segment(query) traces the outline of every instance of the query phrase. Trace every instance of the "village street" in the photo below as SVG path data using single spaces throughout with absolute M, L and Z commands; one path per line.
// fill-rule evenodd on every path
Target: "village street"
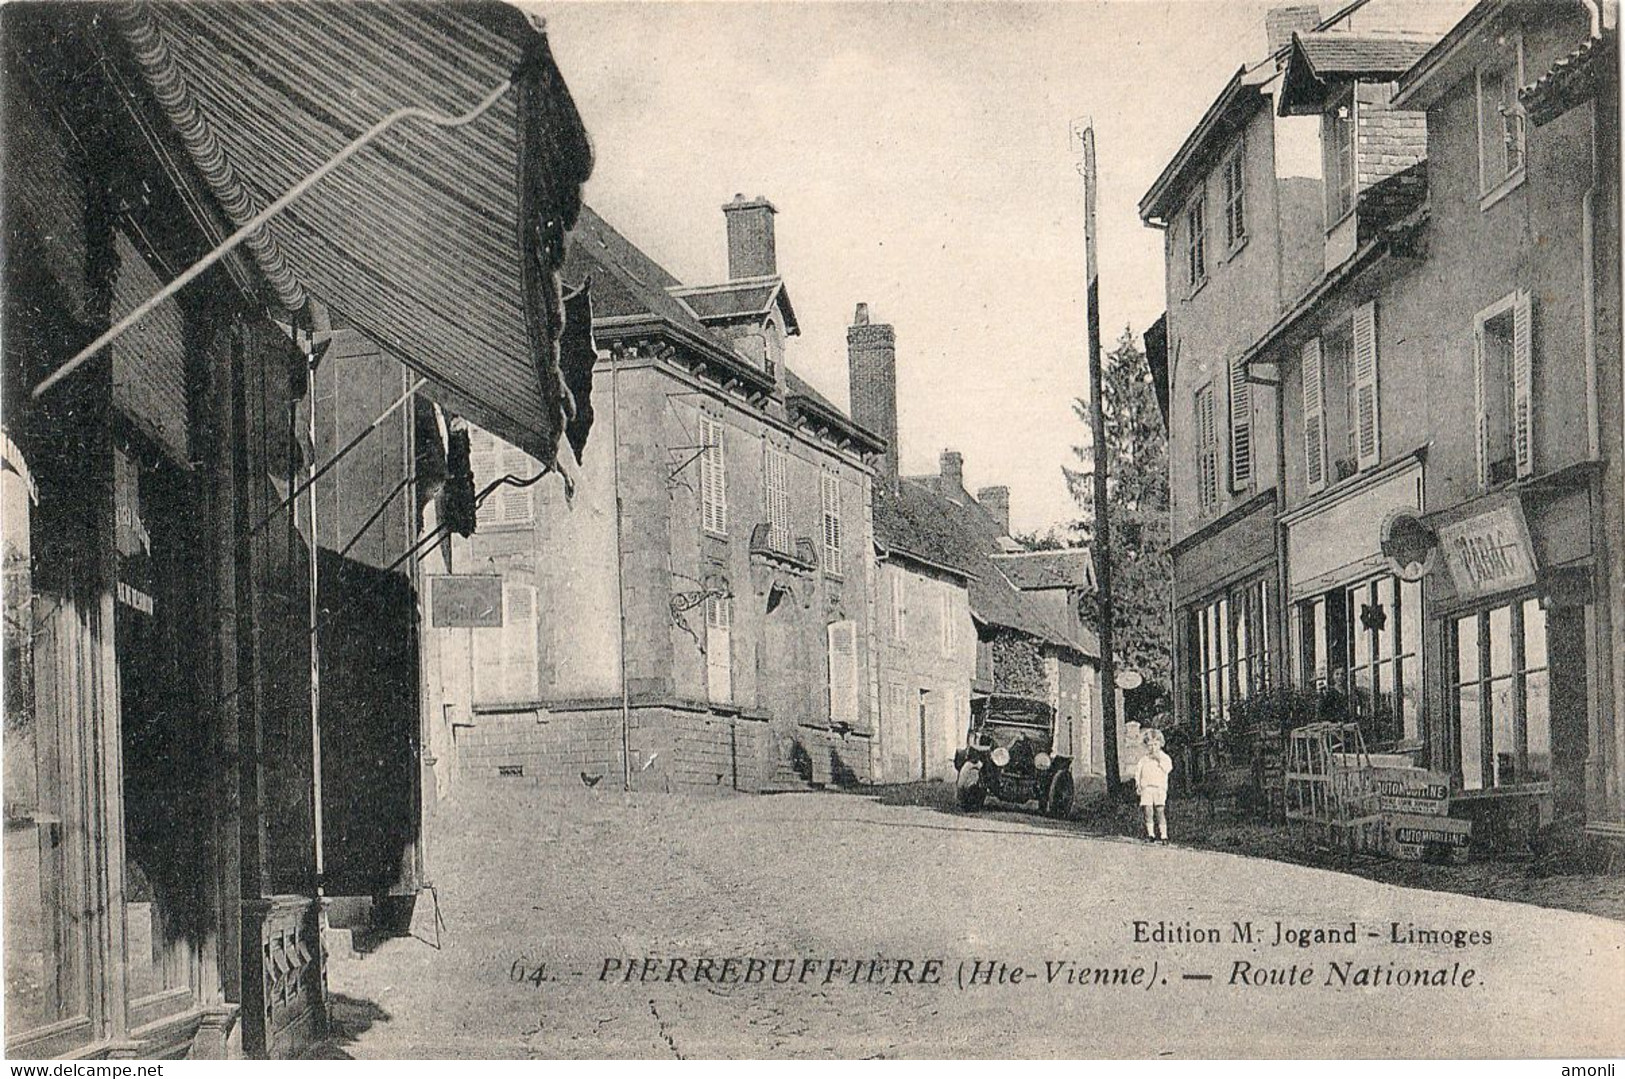
M 967 816 L 831 793 L 711 799 L 589 791 L 467 788 L 440 809 L 429 843 L 443 926 L 438 950 L 432 897 L 422 896 L 410 937 L 356 941 L 363 951 L 330 966 L 336 1054 L 358 1057 L 535 1056 L 1203 1056 L 1618 1055 L 1625 1030 L 1625 924 L 1587 915 L 1400 888 L 1299 866 L 1079 834 L 1069 826 L 1004 812 Z M 1274 946 L 1277 928 L 1347 930 L 1353 921 L 1357 943 Z M 1216 931 L 1218 943 L 1136 943 L 1137 919 L 1178 938 L 1186 928 Z M 1393 926 L 1451 932 L 1449 944 L 1394 945 Z M 994 960 L 980 971 L 1006 983 L 960 988 L 976 960 Z M 1447 985 L 1398 987 L 1419 967 Z M 1234 942 L 1235 921 L 1252 922 L 1254 944 Z M 1296 984 L 1237 985 L 1239 977 Z

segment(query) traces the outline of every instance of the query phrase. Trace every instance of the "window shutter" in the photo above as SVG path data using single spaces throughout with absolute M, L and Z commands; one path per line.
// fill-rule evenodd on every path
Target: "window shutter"
M 713 703 L 728 703 L 732 702 L 731 601 L 728 597 L 711 596 L 706 600 L 706 659 L 708 699 Z
M 529 524 L 533 518 L 533 488 L 503 485 L 495 496 L 500 504 L 500 522 L 504 524 Z M 508 448 L 502 454 L 500 460 L 500 474 L 511 475 L 521 479 L 529 478 L 535 467 L 528 455 L 516 449 Z
M 533 701 L 537 695 L 538 669 L 535 593 L 534 587 L 523 585 L 504 585 L 505 615 L 502 629 L 503 697 L 511 701 Z
M 1475 328 L 1474 341 L 1474 390 L 1475 412 L 1475 440 L 1478 483 L 1481 488 L 1489 486 L 1489 417 L 1487 405 L 1486 384 L 1485 325 L 1481 320 Z
M 1378 392 L 1378 358 L 1374 303 L 1367 303 L 1356 310 L 1353 321 L 1354 390 L 1356 398 L 1356 440 L 1358 467 L 1363 470 L 1380 462 L 1380 414 Z
M 1532 398 L 1531 297 L 1528 291 L 1520 291 L 1517 296 L 1514 317 L 1512 388 L 1512 422 L 1514 451 L 1518 477 L 1533 475 L 1532 412 Z
M 833 573 L 839 573 L 842 567 L 842 546 L 840 494 L 838 477 L 834 473 L 824 472 L 821 479 L 822 488 L 824 561 L 826 569 Z
M 829 716 L 831 723 L 841 723 L 851 727 L 858 726 L 859 679 L 855 621 L 845 620 L 828 623 L 829 702 Z
M 700 473 L 702 526 L 707 531 L 726 535 L 727 525 L 726 501 L 725 449 L 721 427 L 714 419 L 702 416 L 699 423 L 701 445 L 703 449 L 700 455 Z
M 503 610 L 504 624 L 502 628 L 478 628 L 472 630 L 472 698 L 477 703 L 490 703 L 502 700 L 505 695 L 505 659 L 508 611 Z M 508 598 L 508 590 L 504 588 L 504 598 Z
M 1326 482 L 1325 468 L 1324 408 L 1321 341 L 1317 338 L 1306 341 L 1302 348 L 1303 406 L 1304 419 L 1303 423 L 1307 489 L 1312 492 L 1323 490 Z
M 787 551 L 791 549 L 791 538 L 787 484 L 787 456 L 784 451 L 770 444 L 764 444 L 766 506 L 770 528 L 770 545 L 778 550 Z
M 1251 484 L 1252 460 L 1250 386 L 1246 379 L 1245 365 L 1238 361 L 1232 365 L 1230 375 L 1229 419 L 1230 425 L 1231 490 L 1240 492 L 1247 489 Z
M 476 495 L 497 476 L 498 456 L 493 437 L 487 432 L 477 427 L 470 427 L 468 431 L 470 438 L 470 466 Z M 499 522 L 501 518 L 500 504 L 501 494 L 494 493 L 488 496 L 477 512 L 477 522 L 487 524 Z

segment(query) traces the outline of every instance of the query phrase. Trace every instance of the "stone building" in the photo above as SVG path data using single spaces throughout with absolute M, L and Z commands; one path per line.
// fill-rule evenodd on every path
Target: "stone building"
M 873 635 L 870 645 L 875 681 L 872 693 L 879 718 L 876 778 L 888 782 L 953 777 L 953 753 L 962 746 L 971 717 L 998 695 L 1043 703 L 1055 710 L 1058 752 L 1073 756 L 1075 778 L 1104 775 L 1097 640 L 1078 620 L 1075 592 L 1053 593 L 1057 580 L 1082 581 L 1074 565 L 1045 577 L 1033 593 L 1023 592 L 1001 568 L 1012 563 L 1001 555 L 1020 548 L 1009 536 L 1009 488 L 984 486 L 973 498 L 963 487 L 963 456 L 944 451 L 938 475 L 902 478 L 897 472 L 896 351 L 893 327 L 870 322 L 867 306 L 860 304 L 848 333 L 850 392 L 855 419 L 867 429 L 888 433 L 889 447 L 873 485 L 873 523 L 876 558 Z
M 477 534 L 453 545 L 454 572 L 500 576 L 502 627 L 441 630 L 432 644 L 442 671 L 439 771 L 517 782 L 609 783 L 643 789 L 758 790 L 784 785 L 862 781 L 870 776 L 875 723 L 868 652 L 872 552 L 869 520 L 871 463 L 886 449 L 884 440 L 851 421 L 786 366 L 785 343 L 799 328 L 775 259 L 774 208 L 767 200 L 738 198 L 726 206 L 729 276 L 719 284 L 687 288 L 588 208 L 573 234 L 564 276 L 570 286 L 590 282 L 599 359 L 591 395 L 598 433 L 586 449 L 571 497 L 558 476 L 504 490 L 482 509 Z M 472 447 L 477 487 L 505 474 L 528 477 L 538 470 L 521 450 L 476 429 Z

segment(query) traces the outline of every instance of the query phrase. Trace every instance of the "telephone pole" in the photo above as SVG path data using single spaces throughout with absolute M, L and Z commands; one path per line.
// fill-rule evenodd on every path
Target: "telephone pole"
M 1095 139 L 1091 119 L 1072 124 L 1074 149 L 1082 152 L 1077 165 L 1084 182 L 1087 301 L 1088 362 L 1093 460 L 1094 529 L 1091 543 L 1096 574 L 1099 626 L 1103 755 L 1108 793 L 1115 796 L 1120 786 L 1120 770 L 1118 756 L 1114 624 L 1107 479 L 1108 450 L 1105 437 L 1096 224 L 1096 178 Z

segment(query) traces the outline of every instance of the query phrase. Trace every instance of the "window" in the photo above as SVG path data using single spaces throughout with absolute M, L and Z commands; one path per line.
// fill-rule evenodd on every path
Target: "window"
M 1518 100 L 1518 89 L 1522 82 L 1522 40 L 1516 35 L 1511 35 L 1499 47 L 1501 53 L 1479 68 L 1477 75 L 1477 100 L 1481 194 L 1490 195 L 1515 185 L 1524 168 L 1525 133 L 1523 112 Z
M 827 628 L 829 676 L 829 718 L 831 723 L 854 727 L 859 724 L 859 698 L 860 682 L 855 621 L 845 620 L 830 623 Z
M 1356 183 L 1356 161 L 1355 144 L 1357 119 L 1355 98 L 1351 90 L 1335 108 L 1325 115 L 1323 126 L 1326 186 L 1326 223 L 1328 232 L 1355 209 Z
M 939 596 L 940 640 L 940 652 L 945 657 L 952 656 L 955 648 L 957 636 L 952 598 L 950 593 L 944 592 Z
M 1197 391 L 1195 402 L 1195 416 L 1197 432 L 1197 452 L 1196 473 L 1199 509 L 1204 513 L 1211 511 L 1217 505 L 1219 492 L 1218 451 L 1214 395 L 1214 387 L 1210 384 Z
M 1351 718 L 1360 723 L 1366 737 L 1374 746 L 1417 742 L 1423 737 L 1424 688 L 1421 651 L 1423 617 L 1421 584 L 1385 575 L 1304 600 L 1295 606 L 1292 631 L 1299 684 L 1333 691 L 1346 697 Z
M 1532 402 L 1531 297 L 1526 291 L 1509 295 L 1477 316 L 1475 323 L 1475 356 L 1474 375 L 1478 474 L 1480 486 L 1488 486 L 1533 473 Z
M 821 474 L 823 562 L 826 572 L 838 576 L 842 569 L 842 546 L 843 536 L 839 478 L 835 473 L 827 471 Z
M 1271 683 L 1268 649 L 1269 615 L 1269 587 L 1267 579 L 1255 579 L 1189 611 L 1188 622 L 1190 701 L 1202 736 L 1224 724 L 1231 701 L 1252 695 Z
M 1229 420 L 1230 432 L 1230 486 L 1232 491 L 1239 492 L 1247 490 L 1251 486 L 1252 471 L 1251 413 L 1250 391 L 1245 364 L 1238 361 L 1230 366 Z
M 1244 176 L 1245 148 L 1244 141 L 1228 158 L 1223 171 L 1223 184 L 1226 244 L 1227 252 L 1233 252 L 1246 241 Z
M 722 425 L 711 417 L 703 415 L 699 418 L 700 452 L 700 487 L 702 526 L 705 532 L 721 536 L 727 535 L 727 515 L 725 445 Z
M 539 463 L 521 450 L 479 428 L 470 427 L 470 459 L 476 493 L 482 491 L 493 482 L 508 474 L 526 480 L 541 470 Z M 481 528 L 524 527 L 534 524 L 534 488 L 503 484 L 490 492 L 478 507 L 477 525 Z
M 787 455 L 784 450 L 769 443 L 764 443 L 764 492 L 765 506 L 769 527 L 769 546 L 774 550 L 787 553 L 792 549 L 790 521 L 790 509 L 787 486 Z
M 474 702 L 479 705 L 523 704 L 538 699 L 540 663 L 536 591 L 532 585 L 504 581 L 502 588 L 503 604 L 503 621 L 500 628 L 473 629 Z
M 894 571 L 891 576 L 891 615 L 892 633 L 894 640 L 901 642 L 907 640 L 906 582 L 902 571 Z
M 1451 634 L 1454 665 L 1450 695 L 1462 788 L 1474 790 L 1548 781 L 1551 775 L 1551 721 L 1547 639 L 1547 613 L 1535 598 L 1455 619 Z
M 1317 342 L 1306 343 L 1303 356 L 1306 475 L 1308 490 L 1315 491 L 1380 463 L 1380 411 L 1375 303 L 1367 303 L 1324 332 Z
M 731 639 L 732 597 L 712 595 L 707 597 L 705 606 L 706 622 L 705 652 L 707 679 L 707 698 L 712 703 L 728 704 L 732 702 L 732 664 Z
M 1198 194 L 1186 212 L 1187 280 L 1190 291 L 1194 291 L 1206 278 L 1205 193 Z

